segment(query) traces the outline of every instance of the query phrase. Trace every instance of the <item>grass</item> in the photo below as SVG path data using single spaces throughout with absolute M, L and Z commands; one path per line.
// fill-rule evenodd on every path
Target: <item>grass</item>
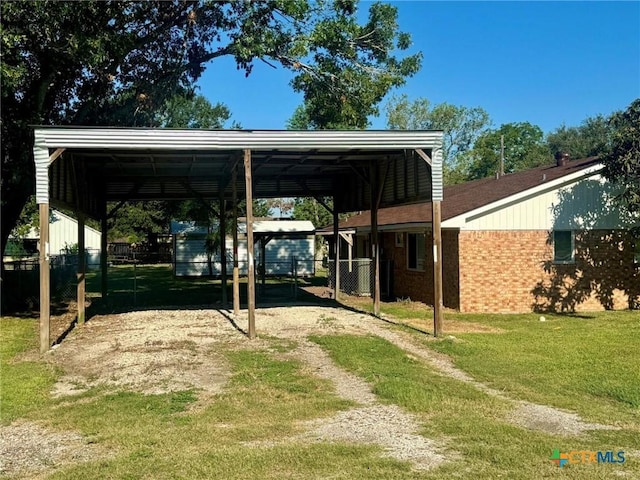
M 115 309 L 133 306 L 143 307 L 150 306 L 211 305 L 221 300 L 221 281 L 204 277 L 187 278 L 183 277 L 173 277 L 172 265 L 160 264 L 143 266 L 123 265 L 110 266 L 108 272 L 109 308 Z M 87 291 L 95 295 L 101 290 L 101 272 L 93 270 L 87 273 Z M 241 298 L 246 299 L 246 280 L 241 286 Z M 228 298 L 232 298 L 231 284 L 228 284 Z
M 56 379 L 56 372 L 51 366 L 41 361 L 20 359 L 21 354 L 36 351 L 38 338 L 36 324 L 33 320 L 11 317 L 3 317 L 0 321 L 0 423 L 6 424 L 46 405 L 49 400 L 48 392 Z
M 596 432 L 582 438 L 569 438 L 535 432 L 514 426 L 506 421 L 506 414 L 512 407 L 506 402 L 489 396 L 462 382 L 441 376 L 409 356 L 399 348 L 378 337 L 358 337 L 345 335 L 316 337 L 311 339 L 328 350 L 332 358 L 344 368 L 367 379 L 373 386 L 374 392 L 384 401 L 399 405 L 412 412 L 423 422 L 423 432 L 427 437 L 445 442 L 458 458 L 431 472 L 425 473 L 422 478 L 464 478 L 483 479 L 506 478 L 607 478 L 619 467 L 608 465 L 576 465 L 560 470 L 547 459 L 555 448 L 561 451 L 635 450 L 640 446 L 637 439 L 640 426 L 637 422 L 629 430 L 620 432 Z M 624 465 L 624 475 L 640 475 L 640 469 L 637 463 Z
M 436 342 L 427 342 L 428 346 L 452 357 L 456 365 L 476 378 L 514 397 L 572 410 L 591 420 L 622 425 L 640 423 L 640 350 L 637 345 L 640 338 L 640 322 L 637 312 L 604 312 L 578 316 L 545 315 L 546 321 L 541 322 L 538 315 L 460 315 L 463 321 L 478 322 L 500 329 L 501 334 L 455 333 L 456 340 L 448 339 Z
M 48 478 L 63 479 L 113 478 L 276 479 L 282 478 L 465 479 L 610 478 L 618 473 L 624 478 L 640 478 L 640 457 L 631 451 L 640 451 L 640 420 L 638 411 L 640 322 L 632 312 L 605 312 L 581 317 L 547 316 L 547 322 L 540 322 L 537 315 L 446 315 L 450 322 L 484 325 L 502 333 L 455 333 L 455 339 L 436 339 L 405 328 L 417 343 L 451 356 L 458 367 L 512 397 L 572 409 L 588 420 L 621 425 L 621 430 L 589 432 L 580 437 L 564 437 L 531 431 L 511 425 L 506 419 L 514 404 L 490 396 L 465 383 L 444 376 L 387 341 L 375 336 L 332 335 L 312 337 L 339 365 L 368 381 L 381 402 L 398 405 L 418 418 L 422 434 L 444 446 L 450 461 L 431 471 L 411 471 L 410 464 L 382 456 L 381 447 L 348 443 L 307 443 L 294 439 L 304 428 L 301 422 L 333 415 L 354 405 L 336 396 L 328 382 L 310 374 L 304 366 L 285 355 L 297 346 L 294 341 L 261 335 L 262 350 L 220 347 L 233 373 L 224 391 L 200 405 L 197 392 L 192 390 L 152 396 L 102 386 L 66 399 L 53 399 L 49 393 L 58 373 L 37 354 L 37 322 L 31 319 L 3 318 L 0 331 L 1 389 L 1 413 L 3 425 L 15 420 L 34 421 L 51 428 L 79 432 L 111 454 L 89 462 L 63 466 L 48 472 Z M 548 460 L 553 450 L 628 451 L 625 465 L 573 465 L 560 469 Z M 424 310 L 406 301 L 392 307 L 406 323 L 425 314 Z M 321 317 L 320 324 L 334 323 L 333 317 Z
M 174 277 L 171 264 L 137 266 L 129 265 L 113 265 L 108 268 L 108 305 L 100 307 L 108 311 L 116 311 L 134 307 L 182 306 L 205 305 L 219 305 L 222 297 L 221 279 L 204 277 Z M 258 280 L 256 292 L 258 305 L 265 300 L 284 299 L 293 300 L 294 280 L 288 277 L 268 277 L 264 286 Z M 101 290 L 101 274 L 98 269 L 87 272 L 87 294 L 91 297 L 98 297 Z M 240 300 L 242 305 L 246 305 L 247 291 L 247 277 L 240 277 Z M 298 278 L 298 286 L 326 282 L 326 278 L 317 277 L 308 279 Z M 228 272 L 227 298 L 230 303 L 233 297 L 231 271 Z M 303 292 L 299 292 L 299 299 L 309 298 Z
M 420 302 L 414 302 L 409 299 L 399 299 L 398 301 L 392 302 L 380 302 L 380 311 L 382 315 L 393 318 L 397 320 L 418 320 L 427 324 L 432 321 L 433 315 L 432 308 Z M 341 294 L 340 298 L 340 302 L 349 307 L 369 313 L 373 313 L 373 306 L 372 299 L 368 297 L 352 296 Z M 425 318 L 429 320 L 425 322 Z
M 545 314 L 542 322 L 539 314 L 460 314 L 452 311 L 445 314 L 443 339 L 435 341 L 430 337 L 418 334 L 415 329 L 432 332 L 432 311 L 422 303 L 408 301 L 381 303 L 382 314 L 397 319 L 407 332 L 412 332 L 423 345 L 450 356 L 458 367 L 479 380 L 513 397 L 572 410 L 593 421 L 620 424 L 640 422 L 640 352 L 637 346 L 640 339 L 640 314 L 636 311 L 608 311 L 561 315 Z M 372 309 L 371 300 L 348 297 L 342 300 L 351 307 L 368 311 Z M 493 331 L 498 333 L 476 332 L 478 325 L 488 332 Z M 447 328 L 456 325 L 453 335 L 448 334 Z

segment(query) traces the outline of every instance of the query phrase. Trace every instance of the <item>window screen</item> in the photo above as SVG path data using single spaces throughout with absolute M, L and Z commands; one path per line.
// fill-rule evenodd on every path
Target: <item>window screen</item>
M 424 270 L 425 248 L 425 238 L 424 234 L 408 233 L 407 236 L 407 269 L 423 271 Z
M 554 262 L 561 263 L 570 263 L 574 262 L 574 232 L 569 230 L 558 230 L 553 232 Z

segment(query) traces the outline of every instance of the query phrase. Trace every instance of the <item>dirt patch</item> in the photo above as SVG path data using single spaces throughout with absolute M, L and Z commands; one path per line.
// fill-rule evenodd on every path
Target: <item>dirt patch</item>
M 85 437 L 73 432 L 50 431 L 34 423 L 26 422 L 19 422 L 6 426 L 0 426 L 0 475 L 16 475 L 33 474 L 46 470 L 50 473 L 51 469 L 58 465 L 89 461 L 106 456 L 106 451 L 91 442 Z
M 67 372 L 55 386 L 53 394 L 59 396 L 77 394 L 93 386 L 108 385 L 148 393 L 159 393 L 194 388 L 200 391 L 200 401 L 205 401 L 222 388 L 230 372 L 221 355 L 216 353 L 216 347 L 224 343 L 225 348 L 265 348 L 270 342 L 261 340 L 249 341 L 244 334 L 248 326 L 246 315 L 236 318 L 228 311 L 194 310 L 190 311 L 148 311 L 95 317 L 85 325 L 75 330 L 47 357 Z M 282 355 L 299 359 L 309 373 L 331 381 L 338 395 L 363 406 L 341 413 L 332 419 L 317 420 L 304 427 L 307 432 L 303 436 L 283 441 L 349 441 L 380 444 L 391 457 L 412 462 L 416 468 L 428 468 L 442 462 L 444 457 L 435 446 L 435 442 L 418 435 L 419 425 L 414 418 L 397 407 L 379 405 L 368 384 L 358 377 L 338 368 L 322 348 L 306 339 L 310 334 L 366 334 L 370 332 L 370 324 L 380 322 L 370 316 L 333 307 L 306 306 L 302 307 L 279 307 L 259 309 L 255 315 L 258 333 L 283 340 L 296 347 Z
M 331 288 L 322 286 L 304 286 L 300 288 L 304 291 L 321 299 L 329 299 L 333 298 L 333 291 Z
M 519 406 L 513 410 L 508 418 L 513 423 L 528 429 L 567 436 L 572 436 L 580 435 L 589 430 L 614 430 L 618 427 L 600 424 L 583 422 L 577 414 L 557 409 L 552 407 L 526 402 L 519 402 Z
M 310 374 L 326 379 L 332 382 L 335 388 L 337 395 L 341 397 L 363 405 L 371 405 L 377 402 L 377 397 L 372 393 L 369 385 L 363 379 L 344 370 L 336 366 L 328 355 L 321 347 L 314 343 L 305 340 L 299 344 L 299 347 L 291 354 L 306 364 Z
M 45 358 L 67 372 L 55 385 L 53 395 L 57 397 L 81 393 L 92 387 L 104 385 L 126 388 L 148 394 L 157 394 L 194 388 L 212 394 L 219 392 L 228 378 L 229 369 L 217 346 L 251 348 L 265 348 L 261 341 L 250 342 L 243 333 L 248 330 L 246 314 L 234 319 L 232 312 L 212 310 L 153 311 L 96 316 L 89 322 L 73 330 L 63 342 L 52 350 Z M 363 332 L 364 325 L 372 320 L 368 316 L 335 308 L 311 307 L 280 307 L 258 310 L 256 323 L 259 334 L 295 341 L 304 341 L 310 333 Z
M 301 442 L 348 442 L 378 445 L 384 450 L 384 455 L 403 461 L 410 462 L 416 470 L 431 469 L 458 454 L 447 450 L 446 446 L 418 434 L 420 425 L 416 418 L 395 405 L 381 405 L 371 390 L 371 386 L 361 378 L 338 367 L 321 347 L 307 340 L 310 333 L 331 334 L 344 333 L 365 335 L 371 332 L 372 324 L 383 323 L 370 316 L 333 308 L 298 307 L 293 317 L 290 309 L 277 308 L 262 312 L 267 316 L 269 332 L 281 338 L 295 339 L 298 347 L 285 355 L 301 360 L 310 374 L 331 381 L 338 396 L 356 403 L 361 406 L 337 413 L 333 418 L 316 419 L 302 424 L 305 433 L 278 441 L 252 442 L 251 446 L 270 447 L 276 444 Z
M 250 342 L 243 333 L 249 329 L 246 314 L 235 318 L 230 311 L 202 310 L 164 311 L 135 312 L 94 317 L 85 325 L 74 330 L 65 341 L 48 355 L 51 360 L 64 368 L 67 373 L 56 385 L 53 393 L 57 396 L 79 393 L 93 386 L 108 385 L 123 387 L 146 393 L 163 393 L 194 388 L 209 396 L 221 391 L 228 377 L 229 370 L 223 357 L 216 351 L 216 345 L 264 348 L 262 342 Z M 490 395 L 510 401 L 503 393 L 477 381 L 454 365 L 448 357 L 414 344 L 407 335 L 389 330 L 384 323 L 368 315 L 335 307 L 301 306 L 257 309 L 256 326 L 258 333 L 295 342 L 299 345 L 294 354 L 306 364 L 314 375 L 332 380 L 339 395 L 369 406 L 376 400 L 362 380 L 337 368 L 322 349 L 306 340 L 310 334 L 375 334 L 390 341 L 409 353 L 425 360 L 444 374 L 471 384 Z M 515 410 L 508 420 L 523 427 L 562 435 L 571 435 L 594 429 L 614 427 L 580 421 L 576 414 L 533 403 L 515 401 Z M 500 330 L 473 323 L 450 320 L 446 329 L 496 333 Z
M 357 443 L 374 444 L 382 446 L 387 456 L 404 461 L 409 461 L 417 469 L 427 469 L 435 467 L 445 461 L 445 457 L 441 452 L 442 446 L 416 433 L 418 426 L 414 418 L 395 405 L 378 405 L 361 408 L 353 409 L 339 413 L 331 419 L 325 419 L 310 421 L 307 426 L 310 430 L 301 438 L 311 439 L 315 441 L 345 441 Z
M 63 368 L 66 373 L 56 384 L 52 393 L 57 397 L 80 393 L 94 386 L 107 385 L 126 388 L 148 394 L 157 394 L 194 388 L 210 393 L 220 392 L 228 377 L 228 369 L 222 356 L 216 352 L 215 345 L 237 335 L 228 321 L 216 311 L 202 310 L 187 311 L 147 311 L 94 317 L 85 325 L 74 330 L 63 343 L 52 350 L 47 359 Z
M 462 321 L 454 319 L 448 319 L 444 322 L 445 326 L 444 331 L 445 335 L 451 334 L 470 333 L 504 333 L 504 330 L 499 328 L 468 321 Z M 433 333 L 433 323 L 431 318 L 410 318 L 392 322 L 404 325 L 429 333 Z

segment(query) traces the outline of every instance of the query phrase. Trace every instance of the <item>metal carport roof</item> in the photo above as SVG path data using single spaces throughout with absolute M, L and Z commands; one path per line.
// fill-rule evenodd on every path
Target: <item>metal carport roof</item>
M 333 196 L 339 212 L 370 209 L 369 178 L 372 165 L 379 169 L 380 185 L 379 207 L 442 198 L 442 168 L 441 155 L 442 131 L 259 131 L 237 130 L 192 130 L 74 127 L 36 127 L 34 152 L 36 165 L 37 202 L 77 207 L 79 195 L 87 214 L 99 217 L 98 204 L 111 200 L 209 198 L 219 198 L 221 190 L 226 199 L 231 199 L 231 171 L 242 158 L 243 150 L 250 149 L 252 154 L 254 198 L 317 196 Z M 244 178 L 240 170 L 236 186 L 240 195 L 244 193 Z M 51 150 L 59 150 L 63 154 L 51 164 L 50 159 Z M 431 166 L 416 152 L 417 148 L 431 158 Z

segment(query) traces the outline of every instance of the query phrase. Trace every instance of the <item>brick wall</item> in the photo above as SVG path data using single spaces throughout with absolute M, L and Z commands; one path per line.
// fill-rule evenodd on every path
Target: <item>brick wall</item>
M 640 303 L 640 267 L 633 265 L 633 241 L 627 232 L 606 230 L 576 232 L 575 242 L 576 256 L 574 264 L 558 265 L 552 262 L 553 250 L 548 231 L 467 231 L 443 230 L 443 298 L 445 307 L 457 309 L 463 312 L 498 312 L 509 313 L 538 311 L 581 311 L 628 308 L 631 298 Z M 395 233 L 382 234 L 383 258 L 394 261 L 394 296 L 433 304 L 432 235 L 427 235 L 425 249 L 425 272 L 407 271 L 407 237 L 403 233 L 403 246 L 396 246 Z
M 407 270 L 407 235 L 403 233 L 403 246 L 396 246 L 395 233 L 386 233 L 382 235 L 383 258 L 393 260 L 394 266 L 394 295 L 398 298 L 409 298 L 416 301 L 420 301 L 433 305 L 433 245 L 431 234 L 428 234 L 425 243 L 425 271 L 413 271 Z M 445 307 L 459 309 L 458 268 L 458 232 L 451 230 L 442 230 L 443 256 L 443 300 Z
M 632 242 L 630 236 L 624 231 L 599 231 L 577 232 L 575 240 L 576 254 L 575 264 L 565 265 L 555 265 L 552 261 L 552 248 L 548 231 L 462 231 L 459 235 L 459 248 L 460 310 L 464 312 L 524 312 L 534 310 L 576 311 L 597 310 L 608 308 L 629 308 L 629 294 L 635 298 L 640 295 L 640 274 L 633 264 Z

